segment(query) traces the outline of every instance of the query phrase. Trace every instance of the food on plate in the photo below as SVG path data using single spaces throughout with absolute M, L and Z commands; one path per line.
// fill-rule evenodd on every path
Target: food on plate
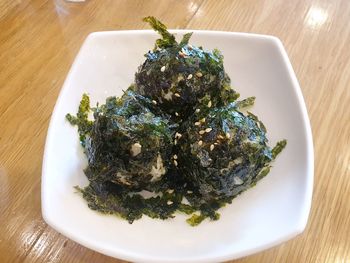
M 88 187 L 75 187 L 83 196 L 90 208 L 103 213 L 118 215 L 131 223 L 145 215 L 154 218 L 166 219 L 174 217 L 175 212 L 182 212 L 190 216 L 187 221 L 192 226 L 199 225 L 206 217 L 215 220 L 219 219 L 219 208 L 231 202 L 234 197 L 253 186 L 270 171 L 271 163 L 287 144 L 285 140 L 279 141 L 273 149 L 268 144 L 265 127 L 258 117 L 245 110 L 254 104 L 255 97 L 238 100 L 239 94 L 230 87 L 230 79 L 224 69 L 222 54 L 217 50 L 209 51 L 189 44 L 191 33 L 185 34 L 180 42 L 177 42 L 174 35 L 167 31 L 166 26 L 152 16 L 144 19 L 163 37 L 156 41 L 155 48 L 147 53 L 145 62 L 140 66 L 135 75 L 135 81 L 124 93 L 121 97 L 108 97 L 105 103 L 91 107 L 88 95 L 84 94 L 76 116 L 67 113 L 66 119 L 73 125 L 77 125 L 80 140 L 88 161 L 88 166 L 84 171 L 89 181 Z M 93 120 L 89 119 L 89 112 L 93 112 Z
M 273 150 L 267 145 L 266 130 L 262 122 L 258 120 L 256 116 L 251 113 L 243 114 L 240 110 L 241 107 L 247 106 L 247 100 L 242 102 L 232 103 L 227 106 L 218 108 L 211 108 L 207 111 L 204 109 L 190 117 L 181 127 L 183 138 L 179 142 L 176 148 L 178 159 L 179 172 L 184 175 L 187 179 L 203 198 L 203 200 L 212 201 L 230 198 L 234 197 L 254 184 L 269 172 L 270 164 L 274 157 L 273 153 L 278 149 Z M 255 101 L 250 97 L 250 103 Z
M 85 172 L 87 176 L 90 180 L 98 180 L 102 182 L 110 182 L 124 186 L 133 189 L 138 189 L 144 186 L 160 180 L 168 170 L 170 157 L 172 152 L 172 139 L 176 125 L 171 123 L 168 115 L 159 113 L 155 115 L 157 111 L 156 107 L 151 100 L 133 92 L 132 90 L 128 90 L 121 98 L 111 97 L 107 98 L 106 103 L 95 108 L 94 113 L 94 124 L 87 139 L 85 147 L 89 165 Z
M 194 46 L 188 43 L 192 33 L 186 33 L 180 42 L 176 42 L 174 35 L 169 33 L 164 25 L 152 17 L 148 17 L 144 20 L 149 22 L 153 28 L 161 34 L 162 38 L 157 40 L 155 48 L 147 53 L 145 62 L 140 66 L 135 76 L 135 85 L 136 91 L 140 94 L 151 98 L 156 101 L 162 110 L 170 114 L 177 120 L 184 119 L 190 116 L 195 110 L 195 106 L 201 101 L 209 97 L 211 98 L 212 107 L 225 105 L 235 100 L 240 95 L 230 88 L 230 79 L 224 69 L 223 60 L 223 56 L 219 50 L 207 51 L 200 47 Z

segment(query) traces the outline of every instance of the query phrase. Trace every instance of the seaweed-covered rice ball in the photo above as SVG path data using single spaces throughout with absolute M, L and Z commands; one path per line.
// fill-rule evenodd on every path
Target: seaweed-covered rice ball
M 188 122 L 184 123 L 182 127 L 184 139 L 179 141 L 178 156 L 178 168 L 200 193 L 205 200 L 219 200 L 223 198 L 232 198 L 253 185 L 269 171 L 269 164 L 273 159 L 273 151 L 267 144 L 266 131 L 262 123 L 252 114 L 245 115 L 239 111 L 236 104 L 231 104 L 225 107 L 210 110 L 207 115 L 195 114 Z
M 168 161 L 171 155 L 172 147 L 173 133 L 172 128 L 176 126 L 170 122 L 166 115 L 155 115 L 156 109 L 152 101 L 137 94 L 129 89 L 122 98 L 110 97 L 106 99 L 106 104 L 100 106 L 95 109 L 94 116 L 95 120 L 90 135 L 86 141 L 86 153 L 88 157 L 88 167 L 85 172 L 90 181 L 96 180 L 100 182 L 111 182 L 119 185 L 136 189 L 158 181 L 167 173 Z
M 139 68 L 135 76 L 135 82 L 136 92 L 155 100 L 162 109 L 173 116 L 183 119 L 187 118 L 193 111 L 195 106 L 204 97 L 212 97 L 212 107 L 223 105 L 228 101 L 233 101 L 239 96 L 230 86 L 230 79 L 224 69 L 222 54 L 216 48 L 212 51 L 206 51 L 199 47 L 193 46 L 187 43 L 192 34 L 186 34 L 183 40 L 179 43 L 175 42 L 175 37 L 167 31 L 165 26 L 158 21 L 155 21 L 150 18 L 146 18 L 153 28 L 162 34 L 163 39 L 159 39 L 155 50 L 149 51 L 146 55 L 146 61 Z

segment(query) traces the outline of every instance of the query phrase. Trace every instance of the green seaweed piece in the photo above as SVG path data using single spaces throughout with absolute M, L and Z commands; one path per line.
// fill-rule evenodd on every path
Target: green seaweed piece
M 249 97 L 238 102 L 237 103 L 237 108 L 240 109 L 241 109 L 253 106 L 255 102 L 255 98 L 256 99 L 253 95 L 253 97 Z
M 83 94 L 79 107 L 77 114 L 77 116 L 74 116 L 70 114 L 66 114 L 66 118 L 71 124 L 75 126 L 75 125 L 78 126 L 78 131 L 80 139 L 80 143 L 84 146 L 85 146 L 86 137 L 90 134 L 93 123 L 92 121 L 88 120 L 88 115 L 90 111 L 90 100 L 88 95 L 87 94 Z
M 287 143 L 287 141 L 286 140 L 282 140 L 278 142 L 277 142 L 276 146 L 272 149 L 272 156 L 274 160 L 280 152 L 286 147 Z
M 192 226 L 196 226 L 200 224 L 200 223 L 207 217 L 201 214 L 200 215 L 194 214 L 193 214 L 191 217 L 186 220 L 187 223 Z
M 190 39 L 193 33 L 191 32 L 189 33 L 184 34 L 184 35 L 180 43 L 179 42 L 179 47 L 183 47 L 187 45 L 188 45 Z
M 158 32 L 162 37 L 161 39 L 157 39 L 156 42 L 156 48 L 165 48 L 173 46 L 177 44 L 176 39 L 175 41 L 175 36 L 167 31 L 167 27 L 161 22 L 154 17 L 150 16 L 143 18 L 144 23 L 145 22 L 148 22 L 154 30 Z

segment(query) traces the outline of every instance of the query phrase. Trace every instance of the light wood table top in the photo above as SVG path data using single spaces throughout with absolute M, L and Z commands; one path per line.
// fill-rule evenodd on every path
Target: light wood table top
M 83 247 L 54 231 L 44 222 L 41 215 L 40 190 L 42 157 L 49 120 L 56 100 L 67 73 L 85 37 L 92 31 L 149 28 L 140 18 L 150 15 L 156 16 L 171 28 L 182 28 L 250 32 L 274 35 L 281 39 L 286 48 L 300 83 L 311 121 L 315 148 L 315 180 L 311 213 L 306 230 L 300 235 L 292 240 L 266 251 L 235 261 L 242 262 L 350 262 L 350 42 L 350 0 L 258 0 L 224 1 L 195 0 L 191 1 L 143 1 L 91 0 L 80 3 L 71 3 L 61 0 L 50 1 L 46 0 L 0 0 L 0 262 L 121 262 Z

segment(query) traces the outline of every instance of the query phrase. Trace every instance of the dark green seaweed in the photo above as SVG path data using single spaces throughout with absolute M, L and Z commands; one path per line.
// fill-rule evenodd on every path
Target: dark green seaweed
M 135 76 L 135 83 L 128 88 L 121 97 L 108 97 L 104 103 L 91 109 L 88 95 L 83 94 L 76 117 L 68 113 L 65 118 L 78 128 L 79 137 L 89 164 L 84 171 L 89 181 L 89 185 L 85 187 L 76 186 L 76 190 L 81 193 L 90 208 L 102 213 L 117 215 L 131 223 L 145 215 L 153 218 L 164 219 L 173 218 L 176 211 L 189 215 L 187 223 L 194 227 L 206 219 L 217 220 L 221 217 L 217 211 L 222 207 L 231 202 L 233 198 L 254 185 L 270 172 L 271 163 L 286 145 L 286 140 L 279 141 L 273 149 L 269 147 L 264 124 L 252 112 L 242 113 L 242 109 L 253 106 L 255 97 L 238 100 L 239 94 L 230 87 L 230 79 L 224 70 L 222 54 L 217 49 L 207 51 L 189 44 L 192 33 L 185 34 L 180 42 L 177 42 L 174 35 L 168 32 L 165 25 L 153 17 L 144 18 L 162 37 L 156 41 L 154 50 L 147 53 L 145 62 L 140 66 Z M 93 120 L 88 120 L 88 115 L 91 110 L 93 114 Z
M 140 94 L 156 101 L 161 109 L 169 114 L 177 121 L 183 120 L 187 118 L 193 113 L 200 102 L 205 103 L 210 100 L 213 108 L 229 104 L 237 99 L 239 94 L 230 88 L 230 79 L 224 70 L 223 57 L 220 51 L 216 49 L 209 51 L 204 50 L 200 47 L 193 46 L 188 43 L 192 34 L 191 33 L 185 34 L 181 42 L 176 42 L 174 35 L 170 34 L 162 23 L 151 17 L 147 17 L 145 21 L 149 22 L 153 28 L 161 34 L 162 38 L 157 40 L 155 50 L 147 52 L 145 62 L 140 67 L 135 76 L 135 90 Z

